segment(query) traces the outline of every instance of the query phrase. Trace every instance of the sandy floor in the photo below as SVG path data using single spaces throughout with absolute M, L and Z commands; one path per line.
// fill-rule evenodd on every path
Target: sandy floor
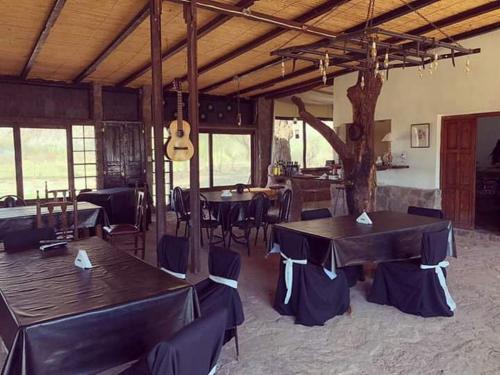
M 265 259 L 263 244 L 253 249 L 250 259 L 242 250 L 243 266 L 239 286 L 245 312 L 245 323 L 239 328 L 240 346 L 240 358 L 236 361 L 233 341 L 224 347 L 219 363 L 219 374 L 231 375 L 244 374 L 392 374 L 500 374 L 500 265 L 500 243 L 457 237 L 459 258 L 450 260 L 448 283 L 450 291 L 458 306 L 455 318 L 421 318 L 404 314 L 393 308 L 367 303 L 365 296 L 370 282 L 361 283 L 351 290 L 352 314 L 334 318 L 322 327 L 311 328 L 295 325 L 292 318 L 279 316 L 272 308 L 271 304 L 277 279 L 278 261 L 276 256 Z M 197 275 L 189 275 L 189 280 L 193 283 L 207 276 L 206 255 L 204 251 L 202 272 Z M 154 247 L 151 239 L 147 257 L 149 261 L 154 261 Z

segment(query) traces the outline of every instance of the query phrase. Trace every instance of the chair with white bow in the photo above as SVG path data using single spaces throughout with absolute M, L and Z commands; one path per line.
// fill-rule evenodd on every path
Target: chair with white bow
M 282 259 L 280 263 L 280 271 L 275 298 L 274 307 L 281 315 L 295 315 L 295 323 L 309 326 L 322 325 L 328 320 L 337 315 L 342 315 L 348 310 L 350 303 L 349 287 L 344 272 L 340 269 L 335 273 L 315 264 L 308 263 L 309 244 L 305 237 L 297 233 L 286 231 L 275 231 L 275 239 L 279 245 Z
M 398 261 L 379 264 L 376 271 L 372 288 L 368 297 L 368 301 L 380 304 L 391 305 L 404 312 L 425 317 L 444 316 L 453 316 L 456 306 L 449 292 L 446 282 L 446 267 L 450 264 L 445 260 L 447 253 L 450 232 L 447 228 L 440 231 L 423 233 L 421 262 L 411 261 Z
M 120 375 L 211 375 L 216 374 L 216 366 L 224 340 L 227 310 L 221 309 L 197 319 L 179 331 L 171 338 L 156 345 L 146 354 L 124 371 L 120 372 Z
M 215 246 L 211 246 L 209 254 L 209 277 L 195 285 L 202 316 L 213 312 L 220 309 L 227 309 L 228 313 L 226 325 L 226 334 L 224 344 L 235 337 L 236 354 L 239 355 L 239 348 L 237 331 L 237 327 L 242 324 L 244 320 L 244 316 L 242 304 L 237 288 L 241 265 L 240 254 L 231 250 Z
M 165 235 L 160 240 L 157 249 L 157 264 L 161 269 L 163 271 L 179 279 L 186 279 L 186 274 L 188 265 L 189 247 L 189 240 L 188 238 Z

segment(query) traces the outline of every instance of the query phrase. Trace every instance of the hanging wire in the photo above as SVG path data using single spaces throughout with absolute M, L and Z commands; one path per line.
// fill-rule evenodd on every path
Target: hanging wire
M 237 81 L 237 126 L 241 127 L 242 123 L 242 118 L 240 110 L 240 78 L 239 76 L 235 76 L 235 78 Z

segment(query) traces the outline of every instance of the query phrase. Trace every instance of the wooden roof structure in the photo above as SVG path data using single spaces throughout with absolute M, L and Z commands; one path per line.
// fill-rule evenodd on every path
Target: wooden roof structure
M 137 87 L 151 84 L 150 17 L 149 1 L 145 0 L 3 0 L 0 16 L 0 75 L 5 79 L 36 79 L 76 83 L 85 82 L 96 82 L 106 85 Z M 286 67 L 287 74 L 282 78 L 281 57 L 271 56 L 273 50 L 322 41 L 332 35 L 363 30 L 369 0 L 198 0 L 198 83 L 200 91 L 217 95 L 236 95 L 238 81 L 243 95 L 254 97 L 258 96 L 279 97 L 315 88 L 323 84 L 317 69 L 306 61 L 297 61 L 293 72 L 289 61 Z M 384 0 L 376 3 L 371 25 L 387 30 L 443 39 L 436 26 L 457 41 L 500 28 L 500 1 L 475 0 Z M 163 82 L 167 84 L 177 78 L 187 80 L 186 29 L 182 4 L 190 0 L 163 0 L 162 38 Z M 330 67 L 328 71 L 329 82 L 344 71 L 341 67 Z

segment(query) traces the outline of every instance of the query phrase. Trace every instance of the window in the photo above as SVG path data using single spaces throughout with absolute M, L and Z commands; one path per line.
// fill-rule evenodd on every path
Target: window
M 325 167 L 325 161 L 334 159 L 335 152 L 332 147 L 328 142 L 319 132 L 309 125 L 306 125 L 306 153 L 305 157 L 306 161 L 306 165 L 308 168 L 321 167 Z M 324 123 L 333 129 L 333 122 L 323 120 Z
M 205 133 L 199 133 L 199 170 L 200 188 L 210 187 L 210 177 L 209 154 L 209 134 Z M 188 188 L 190 183 L 190 175 L 189 177 L 190 164 L 188 160 L 183 162 L 172 162 L 173 166 L 173 180 L 174 186 L 179 186 L 183 188 Z
M 151 138 L 152 156 L 151 161 L 152 159 L 152 177 L 151 196 L 152 194 L 154 204 L 156 204 L 156 188 L 155 165 L 155 145 L 154 128 L 152 128 Z M 171 163 L 165 156 L 164 159 L 165 184 L 166 205 L 168 204 L 170 195 L 171 185 L 170 175 L 171 171 Z M 163 135 L 163 144 L 167 141 L 168 136 L 168 132 L 166 128 L 164 128 Z
M 212 152 L 213 158 L 213 182 L 215 186 L 233 185 L 237 183 L 242 183 L 247 184 L 251 183 L 251 135 L 245 134 L 213 134 L 213 148 Z
M 66 129 L 24 128 L 20 128 L 21 138 L 22 162 L 23 176 L 24 198 L 29 199 L 36 198 L 38 190 L 41 198 L 45 196 L 45 182 L 47 181 L 49 190 L 64 189 L 68 189 L 68 177 L 67 144 Z
M 296 161 L 304 168 L 324 167 L 326 160 L 334 160 L 337 156 L 332 147 L 322 135 L 308 124 L 301 120 L 296 119 L 278 118 L 275 121 L 275 132 L 279 131 L 288 135 L 289 141 L 291 160 Z M 333 121 L 321 120 L 333 129 Z M 288 134 L 284 126 L 288 126 L 291 130 Z
M 17 195 L 16 175 L 15 164 L 15 154 L 13 134 L 13 128 L 7 128 L 0 127 L 0 196 L 9 195 L 7 194 Z
M 74 125 L 72 128 L 73 156 L 74 186 L 76 190 L 87 189 L 95 189 L 97 184 L 97 180 L 95 140 L 94 126 L 78 125 Z

